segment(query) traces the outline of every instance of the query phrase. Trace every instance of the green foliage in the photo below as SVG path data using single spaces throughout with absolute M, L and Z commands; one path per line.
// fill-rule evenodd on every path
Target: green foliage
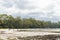
M 37 20 L 33 18 L 27 18 L 29 19 L 25 18 L 21 19 L 21 17 L 16 17 L 16 18 L 10 15 L 4 14 L 0 14 L 0 28 L 19 28 L 17 29 L 22 28 L 60 28 L 60 22 L 56 23 L 54 23 L 50 21 L 43 21 Z

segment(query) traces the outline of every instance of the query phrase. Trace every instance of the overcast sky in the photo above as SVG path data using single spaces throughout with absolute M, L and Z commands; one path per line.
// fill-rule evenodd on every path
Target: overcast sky
M 25 18 L 29 18 L 30 17 L 35 18 L 40 20 L 51 21 L 60 21 L 60 0 L 0 0 L 0 14 L 6 14 L 16 16 L 20 16 Z

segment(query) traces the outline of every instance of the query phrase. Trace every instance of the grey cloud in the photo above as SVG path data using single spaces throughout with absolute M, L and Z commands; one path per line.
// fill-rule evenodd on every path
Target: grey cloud
M 25 4 L 23 0 L 20 0 L 16 1 L 16 7 L 20 8 L 21 9 L 25 8 L 24 7 L 24 3 Z
M 60 21 L 60 16 L 54 16 L 50 19 L 57 21 Z
M 4 0 L 4 3 L 2 4 L 3 6 L 8 8 L 13 6 L 14 5 L 14 1 L 10 0 Z
M 53 16 L 54 12 L 55 14 L 54 7 L 55 7 L 54 4 L 52 4 L 47 7 L 48 12 L 47 10 L 47 15 L 48 17 Z
M 59 19 L 60 16 L 56 17 L 58 16 L 54 16 L 52 15 L 56 12 L 54 10 L 55 8 L 53 7 L 57 6 L 53 3 L 54 4 L 48 5 L 48 7 L 39 12 L 32 12 L 25 14 L 24 14 L 20 12 L 14 13 L 16 12 L 10 14 L 14 16 L 14 17 L 19 16 L 21 16 L 23 18 L 30 18 L 28 17 L 37 18 L 35 19 L 39 18 L 37 19 L 48 21 L 48 20 L 51 21 L 49 20 L 54 21 L 60 21 L 60 17 Z M 8 8 L 14 6 L 15 4 L 15 7 L 19 9 L 23 9 L 23 12 L 25 8 L 26 9 L 31 10 L 37 8 L 34 6 L 30 6 L 28 5 L 28 1 L 26 0 L 14 0 L 16 1 L 10 0 L 4 0 L 4 3 L 2 4 L 4 8 L 5 7 Z M 0 10 L 0 13 L 6 13 L 8 12 L 4 10 Z M 46 13 L 47 17 L 40 17 L 42 15 L 46 16 L 45 15 Z M 42 11 L 46 11 L 47 9 L 47 12 L 45 13 Z M 52 16 L 52 18 L 48 18 L 51 16 Z M 58 3 L 56 4 L 60 4 L 60 3 Z
M 17 13 L 12 13 L 12 16 L 15 17 L 19 16 L 20 17 L 24 18 L 25 16 L 19 12 Z
M 50 18 L 42 17 L 40 17 L 40 20 L 48 21 L 52 20 Z
M 27 1 L 25 0 L 17 0 L 16 3 L 16 7 L 20 9 L 25 9 L 26 7 Z
M 59 16 L 57 19 L 57 17 L 49 18 L 43 17 L 38 18 L 41 20 L 48 21 L 56 22 L 60 21 L 60 20 Z
M 52 11 L 51 12 L 47 12 L 47 16 L 49 17 L 54 15 L 53 14 L 56 12 Z
M 4 2 L 3 1 L 2 6 L 7 7 L 7 8 L 11 7 L 15 5 L 16 8 L 23 9 L 34 9 L 36 7 L 26 5 L 28 4 L 28 0 L 3 0 Z
M 28 0 L 17 0 L 16 3 L 16 7 L 20 9 L 35 9 L 35 7 L 33 6 L 29 6 L 28 4 Z
M 44 15 L 44 13 L 42 12 L 32 12 L 27 15 Z
M 25 15 L 24 16 L 24 17 L 29 18 L 29 17 L 36 18 L 42 16 L 40 15 L 44 15 L 44 13 L 42 12 L 32 12 L 30 13 L 29 13 Z

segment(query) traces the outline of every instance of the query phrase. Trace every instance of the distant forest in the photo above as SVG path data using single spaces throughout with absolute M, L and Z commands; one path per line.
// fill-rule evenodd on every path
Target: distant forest
M 57 22 L 45 21 L 37 20 L 33 18 L 24 18 L 18 17 L 14 17 L 11 15 L 4 14 L 0 14 L 0 28 L 14 28 L 18 29 L 23 28 L 60 28 L 60 22 L 58 22 L 56 23 Z

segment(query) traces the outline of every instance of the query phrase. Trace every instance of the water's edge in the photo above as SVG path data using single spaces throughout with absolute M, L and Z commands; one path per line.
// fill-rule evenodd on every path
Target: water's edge
M 60 40 L 60 29 L 0 29 L 0 40 Z

